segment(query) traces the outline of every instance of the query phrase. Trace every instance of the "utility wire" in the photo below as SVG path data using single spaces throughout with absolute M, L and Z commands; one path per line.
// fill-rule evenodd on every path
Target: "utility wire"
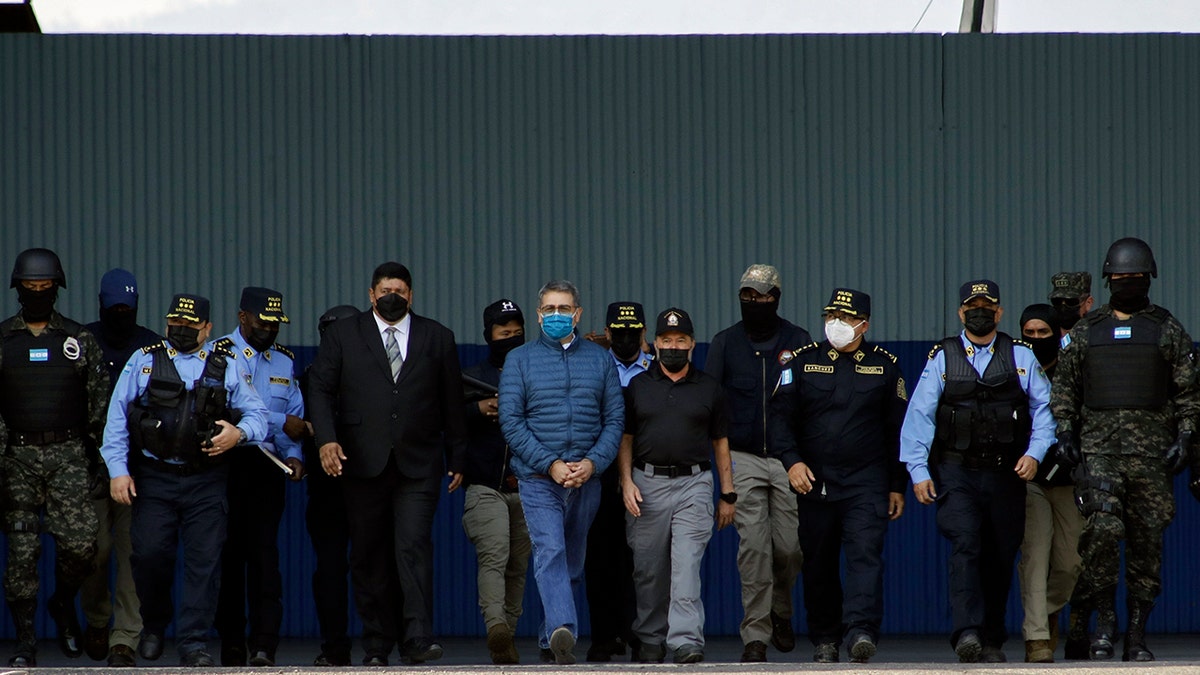
M 914 33 L 919 25 L 926 15 L 932 4 L 934 0 L 929 0 L 917 21 L 914 25 L 910 32 L 910 33 Z

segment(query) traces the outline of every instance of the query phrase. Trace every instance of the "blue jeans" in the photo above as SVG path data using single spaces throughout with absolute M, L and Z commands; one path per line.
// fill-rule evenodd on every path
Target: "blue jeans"
M 578 622 L 575 598 L 581 596 L 588 531 L 599 505 L 600 495 L 600 479 L 590 480 L 579 488 L 564 488 L 548 478 L 538 477 L 519 481 L 519 490 L 525 518 L 533 548 L 534 575 L 542 601 L 545 619 L 539 629 L 539 647 L 548 648 L 550 632 L 564 625 L 578 638 Z

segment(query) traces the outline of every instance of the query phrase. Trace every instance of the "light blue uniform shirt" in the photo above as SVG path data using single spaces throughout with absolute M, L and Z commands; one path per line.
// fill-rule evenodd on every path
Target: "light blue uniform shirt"
M 272 452 L 281 459 L 294 458 L 303 461 L 302 444 L 290 438 L 282 429 L 288 415 L 293 415 L 300 418 L 304 418 L 304 405 L 298 383 L 294 375 L 294 364 L 291 356 L 275 348 L 269 348 L 263 352 L 258 352 L 246 342 L 239 329 L 226 336 L 234 342 L 234 349 L 249 375 L 249 381 L 267 406 L 269 426 L 266 438 L 257 444 Z
M 647 371 L 652 367 L 653 361 L 643 352 L 640 353 L 637 359 L 628 365 L 622 362 L 610 349 L 609 352 L 613 359 L 622 388 L 627 387 L 631 379 L 637 375 Z
M 945 386 L 945 351 L 941 350 L 927 362 L 910 400 L 902 428 L 900 460 L 905 463 L 914 485 L 930 479 L 928 460 L 935 431 L 938 404 Z M 1055 441 L 1056 423 L 1049 410 L 1050 382 L 1030 348 L 1014 344 L 1014 359 L 1021 388 L 1027 393 L 1029 410 L 1032 421 L 1032 434 L 1025 454 L 1041 463 L 1048 448 Z M 959 335 L 972 367 L 982 376 L 991 361 L 994 342 L 981 348 L 970 342 L 964 329 Z
M 112 478 L 129 475 L 128 467 L 129 437 L 127 426 L 127 405 L 145 395 L 153 364 L 153 354 L 140 350 L 133 354 L 123 369 L 115 385 L 109 405 L 103 443 L 100 451 Z M 242 416 L 237 425 L 247 436 L 250 442 L 262 441 L 268 433 L 267 409 L 259 395 L 246 379 L 247 373 L 242 362 L 236 355 L 228 358 L 224 380 L 225 388 L 229 394 L 229 407 L 238 410 Z M 212 341 L 196 352 L 183 354 L 169 347 L 166 352 L 188 390 L 192 389 L 203 372 L 207 356 L 212 352 Z M 133 449 L 142 452 L 149 457 L 155 457 L 143 448 Z

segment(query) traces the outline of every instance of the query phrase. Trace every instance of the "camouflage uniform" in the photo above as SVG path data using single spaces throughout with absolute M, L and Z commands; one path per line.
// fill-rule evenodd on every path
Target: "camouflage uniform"
M 8 538 L 8 561 L 4 580 L 5 596 L 17 624 L 19 648 L 32 646 L 33 619 L 39 584 L 37 565 L 40 554 L 39 531 L 54 535 L 56 542 L 56 595 L 72 601 L 80 585 L 92 569 L 98 523 L 88 495 L 89 475 L 85 444 L 100 436 L 105 418 L 109 379 L 101 349 L 93 335 L 81 326 L 53 311 L 40 337 L 62 333 L 73 335 L 80 348 L 72 362 L 85 383 L 88 409 L 84 436 L 49 443 L 18 444 L 17 420 L 0 418 L 0 437 L 5 449 L 0 465 L 5 503 L 4 522 Z M 23 318 L 18 314 L 0 324 L 0 345 L 21 334 L 31 334 Z M 21 390 L 13 391 L 10 386 L 0 392 L 0 409 L 9 410 L 9 402 L 25 393 Z M 0 348 L 0 374 L 6 368 Z M 45 509 L 45 525 L 39 524 L 39 514 Z
M 1110 489 L 1105 492 L 1092 492 L 1093 510 L 1106 503 L 1110 508 L 1086 514 L 1087 521 L 1080 542 L 1080 552 L 1085 563 L 1079 589 L 1087 594 L 1075 600 L 1084 607 L 1111 606 L 1115 598 L 1120 562 L 1119 541 L 1126 539 L 1126 577 L 1129 601 L 1153 602 L 1161 588 L 1162 533 L 1175 514 L 1171 480 L 1164 462 L 1164 453 L 1179 431 L 1195 431 L 1200 404 L 1192 340 L 1177 320 L 1169 315 L 1161 325 L 1158 348 L 1170 371 L 1170 392 L 1166 405 L 1156 409 L 1089 409 L 1083 402 L 1090 322 L 1081 320 L 1065 339 L 1052 389 L 1051 410 L 1058 422 L 1060 434 L 1072 431 L 1078 433 L 1090 484 L 1105 482 Z M 1110 317 L 1114 312 L 1107 304 L 1095 312 Z M 1154 312 L 1154 304 L 1132 315 Z

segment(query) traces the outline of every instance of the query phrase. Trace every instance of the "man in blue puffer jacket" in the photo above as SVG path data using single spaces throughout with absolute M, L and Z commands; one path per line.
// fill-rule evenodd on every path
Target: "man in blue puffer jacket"
M 579 631 L 574 597 L 582 585 L 587 533 L 600 502 L 600 480 L 591 481 L 614 461 L 624 425 L 624 406 L 620 382 L 608 351 L 578 336 L 574 329 L 582 314 L 577 288 L 568 281 L 551 281 L 539 291 L 538 319 L 542 331 L 538 339 L 509 353 L 501 377 L 498 403 L 501 427 L 513 453 L 511 465 L 519 485 L 519 492 L 534 552 L 534 572 L 546 617 L 538 633 L 543 660 L 563 665 L 575 662 L 573 650 Z

